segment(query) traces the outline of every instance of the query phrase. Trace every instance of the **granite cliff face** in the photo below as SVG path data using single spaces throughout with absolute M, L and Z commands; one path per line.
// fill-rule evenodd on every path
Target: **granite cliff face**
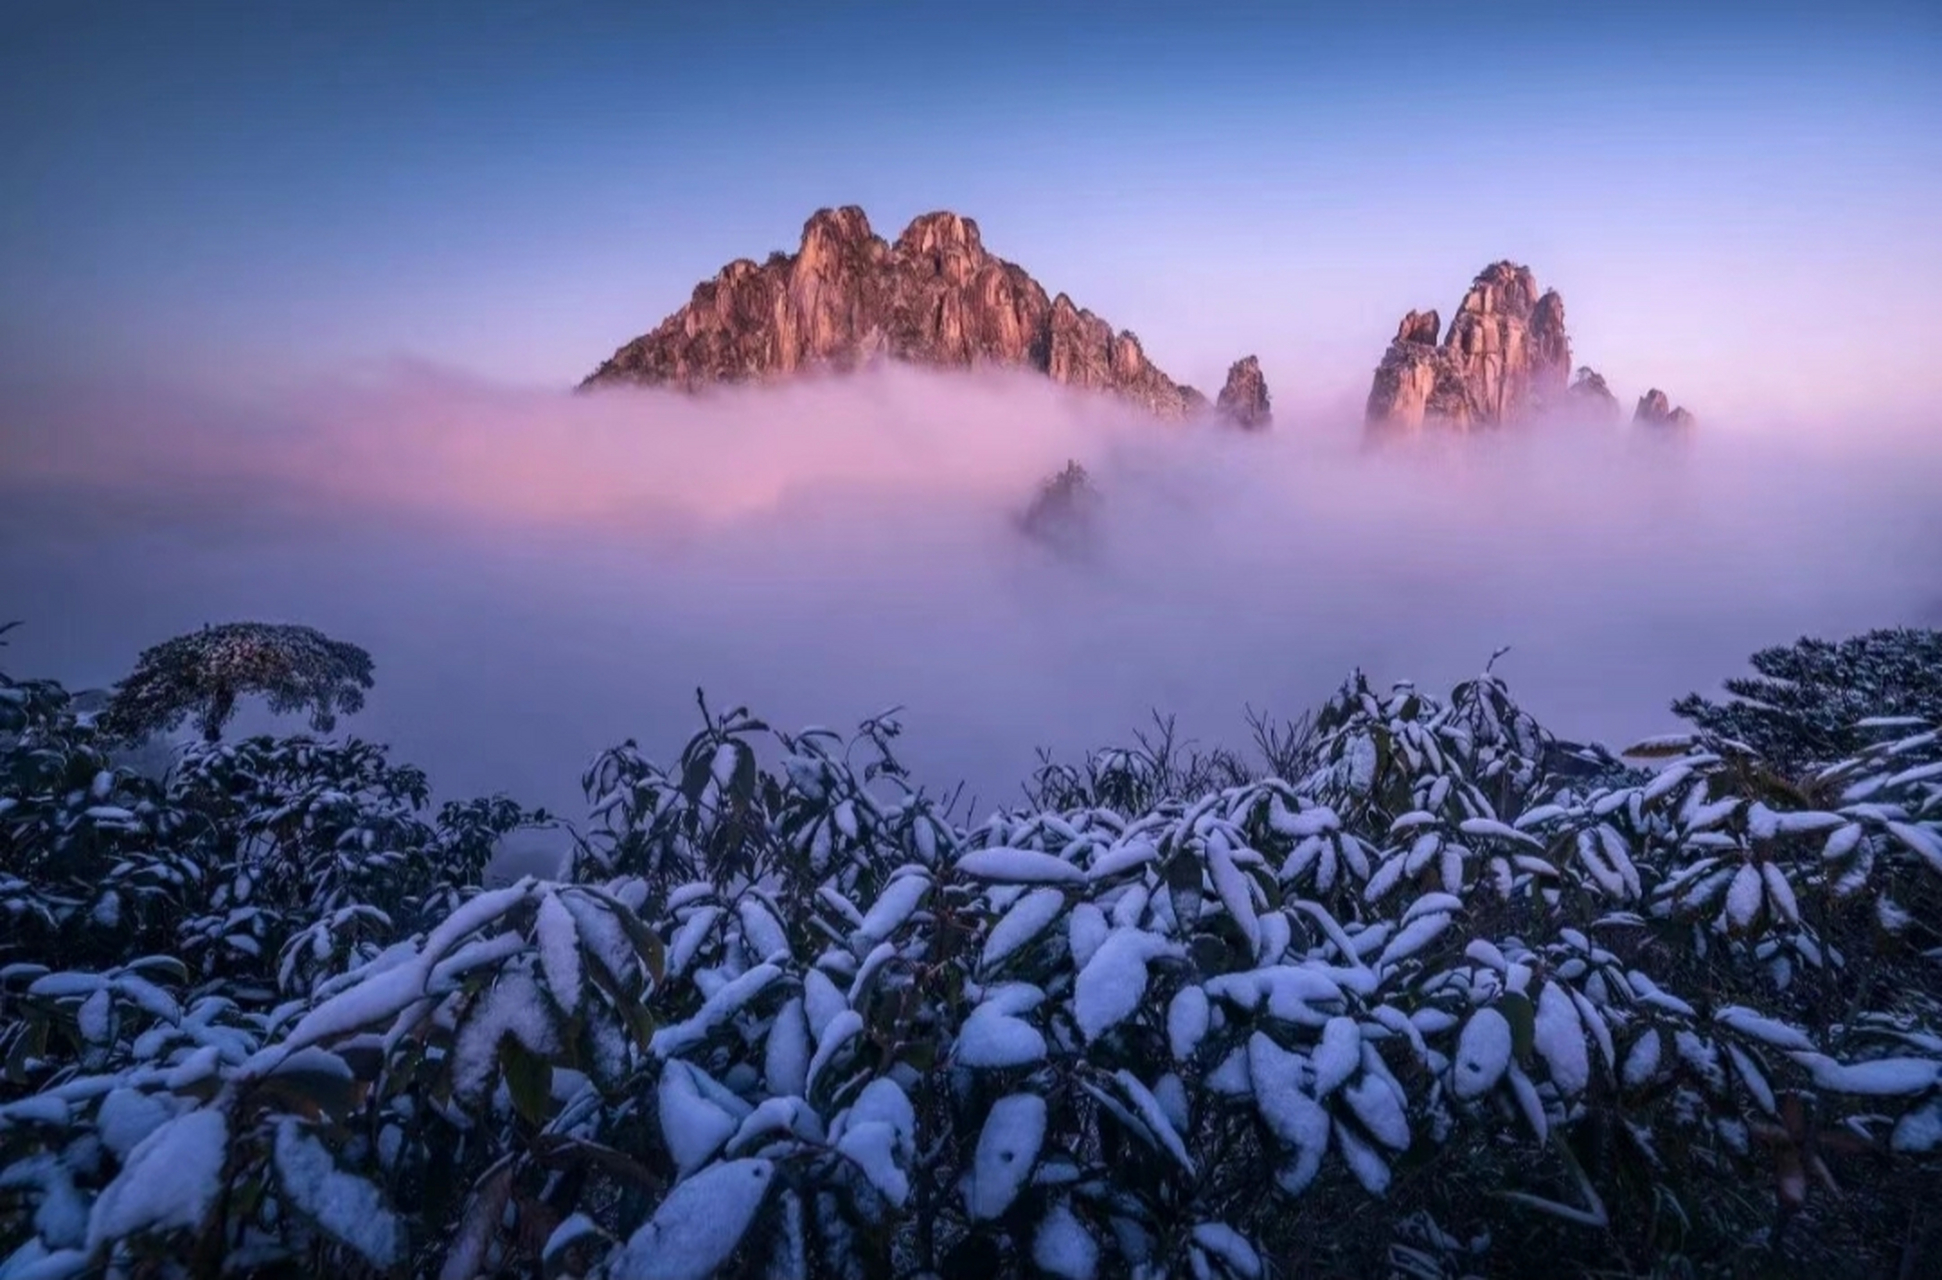
M 1572 363 L 1562 300 L 1555 291 L 1539 292 L 1530 269 L 1505 261 L 1491 265 L 1476 277 L 1439 343 L 1440 317 L 1436 311 L 1408 313 L 1375 374 L 1365 414 L 1372 429 L 1411 432 L 1431 422 L 1466 430 L 1503 425 L 1562 402 Z
M 1654 427 L 1678 429 L 1686 429 L 1695 425 L 1696 420 L 1692 414 L 1682 407 L 1672 407 L 1666 394 L 1655 387 L 1639 400 L 1633 418 L 1634 423 Z
M 1264 429 L 1272 424 L 1271 399 L 1257 356 L 1250 355 L 1231 365 L 1223 386 L 1216 399 L 1216 410 L 1220 416 L 1238 426 L 1247 429 Z
M 1063 293 L 1052 298 L 1024 269 L 985 250 L 976 221 L 946 211 L 921 215 L 891 244 L 874 234 L 862 209 L 851 207 L 819 210 L 806 222 L 796 254 L 774 254 L 761 266 L 746 258 L 730 263 L 653 331 L 623 346 L 582 383 L 582 388 L 631 383 L 695 389 L 711 384 L 771 379 L 818 369 L 845 372 L 878 357 L 941 368 L 990 364 L 1037 369 L 1063 385 L 1113 392 L 1162 417 L 1184 418 L 1208 407 L 1204 395 L 1167 377 L 1148 360 L 1135 336 L 1078 307 Z

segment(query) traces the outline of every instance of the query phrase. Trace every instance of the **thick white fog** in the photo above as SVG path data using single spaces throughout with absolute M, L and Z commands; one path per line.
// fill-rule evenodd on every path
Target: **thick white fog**
M 1752 649 L 1802 635 L 1942 620 L 1942 449 L 1914 434 L 1845 423 L 1783 433 L 1707 421 L 1686 441 L 1567 424 L 1371 453 L 1343 415 L 1315 416 L 1286 396 L 1267 436 L 1155 424 L 1028 377 L 891 372 L 693 399 L 647 392 L 578 396 L 477 384 L 426 369 L 402 368 L 247 402 L 159 387 L 6 393 L 0 451 L 0 619 L 26 619 L 0 660 L 12 675 L 53 675 L 78 686 L 111 683 L 145 646 L 205 622 L 250 619 L 311 623 L 374 653 L 378 687 L 348 731 L 390 742 L 449 795 L 500 789 L 578 816 L 578 772 L 597 750 L 631 735 L 666 760 L 698 725 L 694 688 L 722 707 L 740 701 L 783 727 L 843 726 L 896 703 L 904 706 L 908 763 L 933 791 L 965 780 L 984 808 L 1014 799 L 1040 745 L 1062 756 L 1126 738 L 1158 707 L 1204 743 L 1245 741 L 1244 707 L 1292 714 L 1322 699 L 1353 666 L 1437 687 L 1476 672 L 1498 646 L 1514 690 L 1559 733 L 1611 742 L 1675 727 L 1666 702 L 1740 670 Z M 1089 468 L 1105 498 L 1091 554 L 1065 557 L 1020 536 L 1012 522 L 1040 479 L 1072 458 Z

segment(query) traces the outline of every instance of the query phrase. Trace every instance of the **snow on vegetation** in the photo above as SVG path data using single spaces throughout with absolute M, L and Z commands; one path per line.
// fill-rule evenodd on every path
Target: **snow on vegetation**
M 1536 1248 L 1556 1272 L 1785 1274 L 1838 1260 L 1887 1274 L 1933 1242 L 1923 1195 L 1942 1169 L 1942 733 L 1901 698 L 1840 702 L 1845 719 L 1759 720 L 1765 750 L 1709 729 L 1641 744 L 1634 763 L 1558 745 L 1489 672 L 1438 697 L 1356 676 L 1264 765 L 1128 748 L 1040 770 L 1024 805 L 972 821 L 913 786 L 892 751 L 900 726 L 879 716 L 854 737 L 776 732 L 741 710 L 715 715 L 666 769 L 631 743 L 600 756 L 583 778 L 589 810 L 560 879 L 481 888 L 491 850 L 505 834 L 554 820 L 498 798 L 428 810 L 426 779 L 368 742 L 257 738 L 199 745 L 162 780 L 112 766 L 102 732 L 53 683 L 0 681 L 0 1277 L 243 1273 L 647 1277 L 882 1275 L 1206 1276 L 1505 1273 Z

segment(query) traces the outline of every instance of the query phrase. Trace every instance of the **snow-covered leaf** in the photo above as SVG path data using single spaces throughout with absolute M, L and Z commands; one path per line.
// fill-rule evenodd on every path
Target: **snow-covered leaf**
M 708 1280 L 736 1250 L 767 1196 L 774 1180 L 774 1165 L 769 1160 L 750 1158 L 714 1164 L 677 1185 L 660 1203 L 651 1217 L 630 1238 L 610 1266 L 611 1280 Z
M 1047 1112 L 1044 1098 L 1034 1093 L 1016 1093 L 995 1101 L 980 1131 L 966 1190 L 966 1206 L 974 1220 L 998 1218 L 1011 1204 L 1031 1174 L 1045 1136 Z

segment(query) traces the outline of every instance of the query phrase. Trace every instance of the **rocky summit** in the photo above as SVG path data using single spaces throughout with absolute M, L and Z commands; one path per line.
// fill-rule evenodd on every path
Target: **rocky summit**
M 807 219 L 796 254 L 776 253 L 761 265 L 746 259 L 731 262 L 654 330 L 624 345 L 581 384 L 583 389 L 616 384 L 661 385 L 693 390 L 712 384 L 776 379 L 814 370 L 846 371 L 882 357 L 932 367 L 1008 366 L 1034 369 L 1065 385 L 1113 392 L 1161 417 L 1184 418 L 1207 409 L 1204 395 L 1169 378 L 1149 361 L 1133 333 L 1115 328 L 1062 293 L 1053 297 L 1020 267 L 985 250 L 976 221 L 950 212 L 932 212 L 916 218 L 892 244 L 875 235 L 862 208 L 822 209 Z
M 1264 429 L 1272 424 L 1271 399 L 1257 356 L 1249 355 L 1230 366 L 1224 384 L 1216 399 L 1216 410 L 1219 415 L 1233 424 L 1246 429 Z
M 1671 406 L 1668 396 L 1661 390 L 1654 388 L 1641 397 L 1636 407 L 1633 419 L 1634 423 L 1652 427 L 1686 429 L 1695 425 L 1696 417 L 1684 408 Z
M 1489 266 L 1477 276 L 1445 333 L 1437 311 L 1408 313 L 1375 373 L 1365 412 L 1371 428 L 1386 431 L 1413 431 L 1430 422 L 1467 430 L 1502 425 L 1562 401 L 1572 364 L 1562 299 L 1555 291 L 1539 292 L 1530 268 L 1504 261 Z

